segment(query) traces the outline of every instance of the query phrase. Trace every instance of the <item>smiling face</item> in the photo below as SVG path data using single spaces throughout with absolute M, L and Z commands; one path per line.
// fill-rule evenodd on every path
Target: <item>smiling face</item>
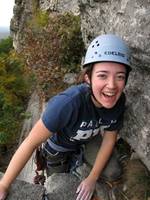
M 125 86 L 126 74 L 126 69 L 124 65 L 122 64 L 111 62 L 100 62 L 102 63 L 98 63 L 94 64 L 91 77 L 91 81 L 88 75 L 85 75 L 85 80 L 91 85 L 93 94 L 92 99 L 93 103 L 98 107 L 112 108 L 117 102 L 121 95 Z

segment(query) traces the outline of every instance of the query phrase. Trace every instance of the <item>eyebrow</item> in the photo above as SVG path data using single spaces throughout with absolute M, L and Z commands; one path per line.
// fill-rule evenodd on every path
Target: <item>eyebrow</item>
M 109 73 L 109 71 L 103 70 L 99 70 L 101 71 L 96 71 L 96 73 L 101 73 L 99 72 L 105 73 Z M 119 71 L 118 73 L 117 71 L 117 74 L 120 73 L 126 74 L 127 73 L 123 71 Z

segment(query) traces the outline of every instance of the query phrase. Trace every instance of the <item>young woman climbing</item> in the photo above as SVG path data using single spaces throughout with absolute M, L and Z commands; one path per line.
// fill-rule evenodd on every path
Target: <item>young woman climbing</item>
M 123 124 L 123 116 L 125 109 L 125 95 L 123 91 L 127 82 L 128 76 L 131 70 L 130 63 L 130 55 L 128 47 L 121 38 L 113 34 L 105 34 L 97 37 L 92 41 L 87 50 L 82 72 L 83 83 L 71 87 L 50 99 L 42 116 L 34 126 L 27 137 L 20 146 L 14 155 L 3 177 L 0 181 L 0 200 L 4 200 L 11 184 L 16 178 L 27 162 L 36 148 L 42 144 L 43 151 L 43 155 L 47 162 L 47 172 L 49 175 L 54 172 L 63 172 L 68 171 L 68 165 L 70 157 L 70 152 L 75 152 L 79 150 L 82 145 L 87 143 L 99 134 L 103 137 L 93 166 L 88 176 L 83 180 L 81 182 L 77 189 L 77 200 L 90 200 L 94 191 L 96 182 L 101 176 L 109 178 L 109 170 L 105 170 L 109 165 L 114 154 L 113 150 L 117 139 L 117 135 Z M 118 167 L 111 176 L 116 180 L 121 174 L 121 167 Z

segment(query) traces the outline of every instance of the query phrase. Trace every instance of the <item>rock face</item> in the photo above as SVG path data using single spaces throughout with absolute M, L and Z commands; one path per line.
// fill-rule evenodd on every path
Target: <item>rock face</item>
M 127 103 L 128 109 L 126 115 L 126 119 L 124 124 L 124 128 L 121 132 L 121 136 L 127 141 L 138 154 L 140 158 L 150 170 L 150 128 L 149 124 L 150 118 L 150 85 L 149 81 L 150 73 L 150 36 L 149 32 L 150 28 L 150 20 L 149 9 L 150 3 L 148 0 L 144 1 L 130 0 L 113 1 L 108 0 L 102 1 L 103 0 L 91 1 L 81 0 L 80 3 L 81 16 L 82 30 L 83 38 L 86 45 L 95 37 L 100 34 L 107 33 L 114 33 L 122 37 L 128 44 L 131 49 L 132 57 L 132 66 L 133 70 L 130 76 L 128 84 L 126 91 L 127 97 Z
M 24 41 L 24 34 L 23 34 L 25 26 L 26 21 L 31 18 L 31 17 L 33 13 L 33 8 L 32 1 L 26 0 L 28 1 L 20 0 L 16 0 L 15 3 L 14 10 L 13 8 L 14 15 L 11 21 L 10 27 L 11 33 L 13 37 L 13 42 L 14 48 L 18 50 L 19 52 L 22 47 L 23 47 Z
M 45 193 L 45 188 L 43 186 L 30 184 L 25 182 L 25 181 L 16 180 L 12 185 L 11 190 L 10 188 L 9 193 L 7 199 L 8 200 L 15 200 L 13 199 L 22 200 L 42 200 Z M 3 175 L 2 172 L 1 174 L 0 172 L 0 179 Z
M 21 143 L 29 133 L 32 128 L 37 121 L 39 119 L 44 108 L 44 105 L 36 91 L 32 94 L 30 99 L 28 105 L 26 112 L 26 113 L 30 115 L 31 116 L 27 119 L 25 119 L 22 130 L 20 138 L 20 142 L 18 143 Z M 24 168 L 21 172 L 18 178 L 21 180 L 31 183 L 33 183 L 34 176 L 36 175 L 35 170 L 36 168 L 34 160 L 34 153 L 33 155 L 27 163 Z
M 78 0 L 71 0 L 73 1 L 65 0 L 61 1 L 57 0 L 39 0 L 39 5 L 40 9 L 45 10 L 49 10 L 57 12 L 65 12 L 69 11 L 73 12 L 76 15 L 80 14 L 79 13 L 79 11 Z
M 128 107 L 125 118 L 124 128 L 121 132 L 121 136 L 125 139 L 138 154 L 140 158 L 145 164 L 150 171 L 150 128 L 149 124 L 150 118 L 150 85 L 149 81 L 150 71 L 150 36 L 149 32 L 150 28 L 150 19 L 149 10 L 150 4 L 149 0 L 122 0 L 118 1 L 114 0 L 79 0 L 79 5 L 81 18 L 82 34 L 86 47 L 95 36 L 105 33 L 115 33 L 122 37 L 128 44 L 131 49 L 132 57 L 132 65 L 133 69 L 126 88 L 127 100 L 127 107 Z M 26 20 L 32 16 L 34 6 L 39 7 L 39 8 L 50 12 L 54 11 L 54 12 L 58 11 L 62 12 L 62 10 L 75 12 L 75 14 L 79 13 L 77 1 L 72 1 L 64 0 L 66 1 L 42 0 L 33 2 L 28 0 L 15 0 L 14 17 L 12 21 L 11 29 L 13 33 L 14 43 L 15 48 L 18 49 L 22 48 L 23 31 L 25 28 Z
M 15 48 L 18 52 L 22 51 L 23 48 L 26 41 L 25 42 L 26 32 L 26 26 L 28 26 L 28 23 L 31 19 L 36 9 L 39 9 L 43 11 L 52 12 L 66 12 L 68 11 L 73 13 L 76 15 L 80 14 L 79 13 L 79 9 L 78 5 L 77 0 L 70 1 L 68 0 L 61 1 L 57 0 L 42 0 L 36 1 L 38 0 L 33 1 L 27 0 L 16 0 L 15 3 L 14 10 L 13 8 L 14 15 L 11 21 L 10 30 L 11 30 L 11 34 L 13 37 L 13 44 Z
M 47 188 L 48 194 L 49 199 L 53 200 L 57 199 L 58 200 L 64 199 L 75 200 L 77 195 L 76 194 L 76 189 L 79 184 L 79 180 L 73 175 L 63 173 L 65 174 L 54 174 L 48 178 Z

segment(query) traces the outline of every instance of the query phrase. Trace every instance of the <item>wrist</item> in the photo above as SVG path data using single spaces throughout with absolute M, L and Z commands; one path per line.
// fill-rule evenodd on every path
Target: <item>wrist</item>
M 90 173 L 88 177 L 86 177 L 92 181 L 92 182 L 96 182 L 97 181 L 99 177 L 98 177 L 95 175 L 91 173 Z
M 7 192 L 7 191 L 9 187 L 9 185 L 8 185 L 2 180 L 0 180 L 0 186 L 3 190 Z

